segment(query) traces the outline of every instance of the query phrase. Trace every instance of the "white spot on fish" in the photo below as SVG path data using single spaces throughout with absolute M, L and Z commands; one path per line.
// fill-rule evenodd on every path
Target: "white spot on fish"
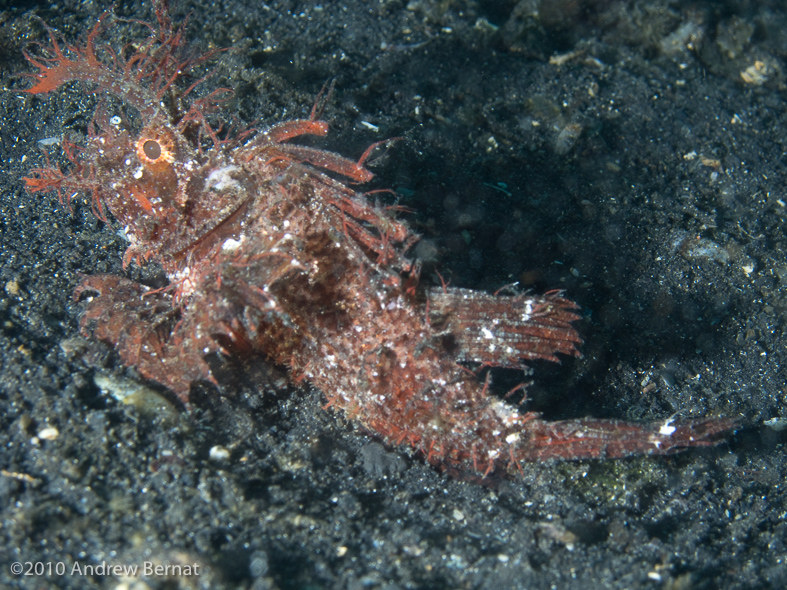
M 205 184 L 207 189 L 212 189 L 218 191 L 223 191 L 229 188 L 239 187 L 238 181 L 231 177 L 231 173 L 236 170 L 238 170 L 238 166 L 230 165 L 215 170 L 210 173 L 206 179 Z

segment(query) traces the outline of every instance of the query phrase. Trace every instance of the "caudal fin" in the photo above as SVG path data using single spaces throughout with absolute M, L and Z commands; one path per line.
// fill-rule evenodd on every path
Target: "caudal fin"
M 724 418 L 709 418 L 699 420 L 676 422 L 668 421 L 646 424 L 640 424 L 611 420 L 582 419 L 552 422 L 534 420 L 526 423 L 521 443 L 513 454 L 518 461 L 564 460 L 598 458 L 619 458 L 634 455 L 664 455 L 679 452 L 688 448 L 716 445 L 739 426 L 738 420 Z

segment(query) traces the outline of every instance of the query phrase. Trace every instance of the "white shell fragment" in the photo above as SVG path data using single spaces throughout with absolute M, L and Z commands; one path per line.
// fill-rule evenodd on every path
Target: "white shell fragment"
M 59 434 L 59 430 L 54 427 L 46 427 L 41 430 L 37 435 L 38 440 L 54 440 L 58 438 Z
M 230 451 L 226 448 L 220 445 L 216 445 L 211 447 L 209 451 L 209 458 L 214 461 L 219 462 L 227 462 L 230 458 Z
M 133 406 L 142 414 L 153 416 L 163 415 L 167 419 L 175 419 L 178 413 L 175 407 L 171 402 L 154 390 L 141 383 L 130 379 L 98 373 L 94 377 L 94 382 L 99 389 L 124 404 Z

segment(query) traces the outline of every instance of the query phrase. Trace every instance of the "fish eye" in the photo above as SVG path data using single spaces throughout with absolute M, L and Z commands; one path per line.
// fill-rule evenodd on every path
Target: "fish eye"
M 153 161 L 157 160 L 161 157 L 162 151 L 161 146 L 156 140 L 149 139 L 144 142 L 143 147 L 143 151 L 148 158 Z
M 156 168 L 170 164 L 175 160 L 175 144 L 173 135 L 171 131 L 162 127 L 155 127 L 143 131 L 136 143 L 136 152 L 139 159 L 143 165 Z

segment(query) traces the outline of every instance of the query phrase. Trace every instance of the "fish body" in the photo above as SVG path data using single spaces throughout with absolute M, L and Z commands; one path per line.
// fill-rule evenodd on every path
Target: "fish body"
M 34 170 L 26 180 L 30 191 L 57 191 L 61 196 L 87 192 L 99 217 L 111 214 L 121 225 L 129 243 L 123 263 L 159 263 L 171 283 L 158 291 L 116 275 L 86 277 L 74 295 L 87 301 L 81 323 L 83 332 L 115 346 L 123 363 L 173 391 L 188 408 L 191 383 L 215 379 L 205 358 L 215 354 L 257 356 L 288 367 L 294 381 L 308 381 L 324 393 L 328 405 L 340 410 L 391 445 L 409 445 L 438 467 L 487 475 L 494 471 L 515 472 L 524 461 L 617 457 L 638 454 L 666 454 L 689 447 L 715 444 L 736 426 L 727 418 L 641 424 L 589 419 L 547 422 L 534 412 L 524 412 L 491 393 L 468 366 L 523 367 L 522 362 L 578 355 L 577 306 L 560 293 L 496 295 L 446 287 L 425 290 L 418 282 L 418 266 L 406 254 L 417 238 L 393 210 L 377 206 L 353 187 L 374 177 L 364 164 L 375 144 L 358 161 L 291 141 L 302 136 L 325 136 L 329 125 L 316 117 L 278 123 L 263 131 L 226 139 L 207 122 L 221 112 L 225 89 L 194 100 L 175 116 L 167 105 L 185 103 L 198 84 L 183 88 L 177 81 L 212 55 L 183 54 L 183 27 L 174 27 L 161 6 L 151 36 L 132 55 L 103 60 L 98 39 L 107 32 L 111 15 L 104 14 L 81 46 L 67 44 L 50 31 L 51 43 L 28 61 L 38 69 L 28 93 L 47 93 L 74 79 L 114 96 L 138 111 L 141 125 L 136 126 L 98 106 L 84 147 L 64 146 L 73 166 L 69 175 L 51 167 Z

